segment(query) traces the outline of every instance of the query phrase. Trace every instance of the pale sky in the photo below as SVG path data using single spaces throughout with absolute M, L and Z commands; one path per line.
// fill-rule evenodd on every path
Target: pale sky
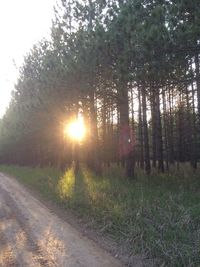
M 53 7 L 56 3 L 56 0 L 0 0 L 0 119 L 5 112 L 10 100 L 11 92 L 14 88 L 14 84 L 17 80 L 18 74 L 17 68 L 19 68 L 23 62 L 23 58 L 33 45 L 44 37 L 48 37 L 50 34 L 51 21 L 53 17 Z

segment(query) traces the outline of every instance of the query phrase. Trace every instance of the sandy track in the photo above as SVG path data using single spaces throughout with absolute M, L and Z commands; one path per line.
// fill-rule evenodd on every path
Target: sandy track
M 0 266 L 5 267 L 14 267 L 18 266 L 23 267 L 41 267 L 39 266 L 51 267 L 117 267 L 122 265 L 118 261 L 100 248 L 92 241 L 85 237 L 71 226 L 59 218 L 54 214 L 38 200 L 27 192 L 26 189 L 15 180 L 1 173 L 0 174 Z

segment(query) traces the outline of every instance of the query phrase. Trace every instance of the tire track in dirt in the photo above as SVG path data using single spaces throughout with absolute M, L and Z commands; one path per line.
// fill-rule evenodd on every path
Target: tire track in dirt
M 7 247 L 8 263 L 8 265 L 0 265 L 3 267 L 14 267 L 18 266 L 25 267 L 40 267 L 42 266 L 51 267 L 118 267 L 122 265 L 106 252 L 97 246 L 93 241 L 89 240 L 67 223 L 63 221 L 50 211 L 39 201 L 27 192 L 26 189 L 15 180 L 1 173 L 0 174 L 0 238 L 2 234 L 2 240 L 6 240 L 6 245 L 2 241 L 2 246 Z M 0 241 L 0 249 L 1 247 L 1 239 Z
M 0 188 L 0 198 L 1 202 L 0 209 L 0 242 L 3 247 L 1 255 L 2 262 L 0 261 L 1 266 L 31 266 L 35 267 L 46 266 L 51 266 L 48 260 L 44 260 L 44 257 L 36 243 L 35 244 L 30 235 L 30 230 L 27 223 L 26 225 L 26 220 L 21 213 L 19 209 L 13 200 L 9 195 L 4 189 Z

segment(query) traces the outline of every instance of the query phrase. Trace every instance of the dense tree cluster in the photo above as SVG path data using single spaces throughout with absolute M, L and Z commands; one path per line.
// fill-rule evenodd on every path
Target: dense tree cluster
M 85 163 L 100 174 L 103 163 L 107 165 L 115 162 L 125 166 L 126 174 L 131 177 L 134 175 L 134 164 L 138 165 L 149 173 L 153 167 L 163 172 L 168 169 L 170 164 L 190 161 L 193 168 L 197 169 L 197 163 L 200 156 L 200 77 L 199 65 L 200 39 L 200 0 L 175 0 L 89 0 L 85 1 L 71 0 L 61 0 L 59 4 L 55 9 L 55 17 L 52 27 L 51 41 L 43 40 L 34 46 L 24 61 L 10 106 L 0 123 L 0 162 L 25 165 L 50 165 L 65 166 L 71 162 L 71 142 L 63 134 L 63 129 L 68 120 L 82 113 L 88 129 L 87 140 L 81 146 Z

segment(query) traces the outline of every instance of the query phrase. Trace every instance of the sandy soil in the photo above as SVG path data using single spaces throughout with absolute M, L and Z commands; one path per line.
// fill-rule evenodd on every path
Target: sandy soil
M 38 267 L 42 266 L 49 267 L 118 267 L 122 265 L 114 258 L 102 249 L 94 242 L 90 240 L 70 225 L 61 219 L 34 197 L 21 185 L 14 179 L 0 173 L 0 267 Z

